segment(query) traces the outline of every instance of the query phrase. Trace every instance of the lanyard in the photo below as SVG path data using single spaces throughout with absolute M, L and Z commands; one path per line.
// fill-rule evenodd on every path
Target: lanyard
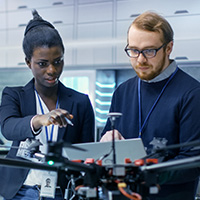
M 163 87 L 160 93 L 154 103 L 146 117 L 142 125 L 141 118 L 141 114 L 142 116 L 141 111 L 141 80 L 142 79 L 138 78 L 138 95 L 139 111 L 139 138 L 141 138 L 142 131 L 147 122 L 147 121 L 149 118 L 160 98 L 164 91 L 167 86 L 178 70 L 178 68 L 176 68 L 176 69 L 170 77 L 166 83 Z
M 48 141 L 52 141 L 53 137 L 54 124 L 53 124 L 51 129 L 50 138 L 49 140 L 47 125 L 46 127 L 45 125 L 46 139 Z M 42 113 L 44 116 L 44 111 L 41 100 L 40 101 L 40 97 L 36 90 L 35 90 L 37 95 L 40 107 Z M 58 97 L 56 104 L 56 108 L 57 110 L 58 106 L 59 99 Z

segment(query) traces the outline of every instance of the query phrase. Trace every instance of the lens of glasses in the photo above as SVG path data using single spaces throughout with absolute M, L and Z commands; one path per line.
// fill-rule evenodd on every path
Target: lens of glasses
M 145 57 L 150 58 L 154 57 L 156 54 L 156 50 L 154 49 L 145 49 L 147 50 L 143 50 L 143 55 L 144 53 Z
M 131 57 L 135 58 L 139 56 L 140 52 L 138 50 L 134 49 L 126 49 L 126 51 L 129 57 Z

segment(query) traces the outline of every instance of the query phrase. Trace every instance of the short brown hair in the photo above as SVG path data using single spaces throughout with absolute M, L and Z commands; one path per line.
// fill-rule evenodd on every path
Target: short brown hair
M 128 34 L 131 26 L 132 27 L 133 25 L 139 29 L 145 30 L 147 31 L 158 32 L 162 34 L 163 36 L 164 37 L 160 39 L 163 40 L 164 43 L 168 43 L 171 41 L 173 41 L 173 37 L 174 35 L 173 30 L 171 26 L 167 20 L 165 18 L 158 14 L 154 12 L 147 11 L 140 15 L 133 21 L 128 30 Z

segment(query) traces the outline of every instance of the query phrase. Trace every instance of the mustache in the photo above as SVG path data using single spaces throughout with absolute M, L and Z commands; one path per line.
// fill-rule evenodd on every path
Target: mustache
M 152 67 L 152 65 L 145 63 L 143 64 L 138 64 L 137 63 L 136 68 L 145 67 Z

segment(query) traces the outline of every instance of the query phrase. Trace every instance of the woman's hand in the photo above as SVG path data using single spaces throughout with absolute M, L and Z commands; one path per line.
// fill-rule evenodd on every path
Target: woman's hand
M 62 128 L 62 127 L 66 127 L 68 123 L 66 119 L 67 117 L 69 120 L 73 119 L 73 115 L 69 114 L 69 112 L 63 109 L 55 109 L 46 114 L 42 115 L 35 115 L 32 120 L 32 127 L 36 130 L 40 129 L 43 126 L 48 126 L 52 124 L 57 125 Z

